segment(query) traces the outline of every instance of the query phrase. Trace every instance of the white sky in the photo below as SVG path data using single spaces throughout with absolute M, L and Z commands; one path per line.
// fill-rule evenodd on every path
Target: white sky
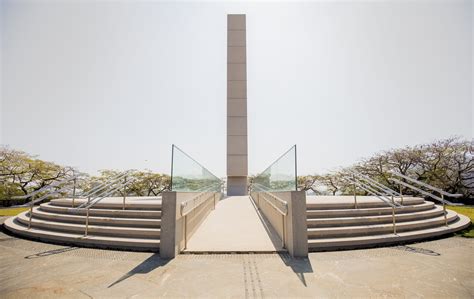
M 114 1 L 95 2 L 87 1 L 3 1 L 1 9 L 1 60 L 0 143 L 37 155 L 41 158 L 90 172 L 102 169 L 146 168 L 169 173 L 172 143 L 176 144 L 220 177 L 225 175 L 226 137 L 226 13 L 247 13 L 249 172 L 258 173 L 292 145 L 298 144 L 298 174 L 311 174 L 350 164 L 381 150 L 428 142 L 455 135 L 473 139 L 473 9 L 471 1 L 313 2 L 282 4 L 264 3 L 181 3 Z

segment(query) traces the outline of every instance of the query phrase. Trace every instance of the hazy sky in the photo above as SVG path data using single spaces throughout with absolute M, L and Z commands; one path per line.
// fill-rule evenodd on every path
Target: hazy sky
M 349 165 L 380 150 L 428 142 L 455 135 L 473 139 L 473 9 L 471 1 L 316 2 L 296 3 L 183 3 L 112 1 L 1 1 L 1 65 L 0 143 L 38 155 L 42 158 L 90 172 L 106 168 L 120 169 L 133 168 L 169 172 L 172 142 L 176 144 L 220 177 L 225 175 L 226 137 L 226 13 L 247 13 L 249 172 L 258 173 L 293 144 L 298 145 L 298 168 L 300 175 L 327 171 L 339 166 Z

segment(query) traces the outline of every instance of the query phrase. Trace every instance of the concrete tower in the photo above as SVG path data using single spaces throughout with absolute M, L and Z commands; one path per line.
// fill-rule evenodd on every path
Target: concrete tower
M 247 189 L 248 159 L 247 140 L 247 98 L 246 65 L 246 17 L 242 14 L 233 14 L 227 16 L 227 195 L 247 195 Z

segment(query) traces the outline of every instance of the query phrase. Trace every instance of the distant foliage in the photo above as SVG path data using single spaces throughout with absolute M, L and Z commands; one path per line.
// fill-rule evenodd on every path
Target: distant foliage
M 24 152 L 4 147 L 0 147 L 0 199 L 4 205 L 23 203 L 22 201 L 12 200 L 12 196 L 25 195 L 57 181 L 61 180 L 70 175 L 78 174 L 77 170 L 70 167 L 61 166 L 54 163 L 41 160 Z M 114 195 L 122 195 L 124 191 L 129 195 L 142 196 L 154 196 L 158 195 L 165 190 L 169 189 L 170 179 L 168 175 L 156 173 L 147 170 L 145 171 L 137 171 L 129 175 L 129 179 L 134 177 L 134 181 L 128 186 L 126 190 L 121 190 Z M 89 190 L 98 184 L 105 181 L 120 172 L 113 170 L 101 170 L 99 176 L 90 176 L 86 174 L 81 174 L 80 178 L 77 182 L 77 194 Z
M 3 146 L 0 150 L 0 199 L 9 199 L 13 196 L 20 195 L 25 195 L 51 184 L 56 181 L 60 180 L 74 171 L 71 167 L 64 167 L 54 163 L 40 160 L 24 152 L 11 149 Z
M 474 160 L 473 141 L 466 141 L 459 138 L 450 138 L 426 144 L 381 152 L 354 165 L 333 173 L 322 175 L 298 176 L 299 188 L 303 190 L 314 190 L 317 194 L 321 192 L 319 187 L 324 185 L 326 190 L 321 193 L 335 194 L 354 194 L 353 186 L 342 178 L 349 176 L 349 170 L 354 170 L 368 176 L 397 191 L 400 187 L 388 179 L 392 170 L 437 187 L 451 193 L 461 193 L 467 198 L 474 198 Z M 402 188 L 404 194 L 419 195 L 412 191 Z

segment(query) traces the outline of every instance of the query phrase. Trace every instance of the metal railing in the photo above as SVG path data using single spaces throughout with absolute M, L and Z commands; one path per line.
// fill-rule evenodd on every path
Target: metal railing
M 391 171 L 390 173 L 395 176 L 399 177 L 400 179 L 395 178 L 391 177 L 387 179 L 393 182 L 399 184 L 400 192 L 402 194 L 402 186 L 406 187 L 419 193 L 429 197 L 442 203 L 443 207 L 443 211 L 445 223 L 446 226 L 448 226 L 447 213 L 446 208 L 446 204 L 453 205 L 460 205 L 451 202 L 445 199 L 444 196 L 455 198 L 462 197 L 462 194 L 453 194 L 440 189 L 430 185 L 407 176 L 397 172 Z M 432 193 L 428 192 L 401 180 L 401 179 L 405 179 L 405 180 L 431 190 L 432 192 L 436 192 L 440 194 L 440 197 Z
M 355 207 L 357 210 L 356 191 L 356 187 L 374 196 L 390 206 L 392 211 L 392 221 L 393 233 L 395 234 L 397 233 L 396 229 L 396 225 L 395 208 L 402 208 L 404 206 L 394 201 L 394 192 L 389 192 L 386 188 L 382 188 L 371 179 L 365 176 L 365 183 L 358 178 L 360 174 L 356 173 L 350 178 L 344 177 L 344 179 L 354 185 L 354 191 Z M 379 190 L 374 189 L 374 186 L 377 186 Z M 390 195 L 390 198 L 386 197 Z
M 14 199 L 25 199 L 29 198 L 53 188 L 59 187 L 64 184 L 74 181 L 74 185 L 75 183 L 75 182 L 79 176 L 80 175 L 73 175 L 75 176 L 68 177 L 58 181 L 56 181 L 37 190 L 29 193 L 25 195 L 11 197 Z
M 106 192 L 110 187 L 119 182 L 120 182 L 120 180 L 124 178 L 126 179 L 127 175 L 131 174 L 135 170 L 130 170 L 117 174 L 96 186 L 92 188 L 92 189 L 82 193 L 83 194 L 78 195 L 78 197 L 84 197 L 88 198 L 88 202 L 90 202 L 93 198 L 98 196 L 105 191 Z M 72 202 L 72 207 L 74 207 L 74 196 Z
M 63 179 L 59 181 L 56 181 L 35 191 L 25 194 L 27 195 L 11 197 L 17 199 L 24 199 L 31 198 L 41 193 L 49 191 L 49 192 L 36 199 L 33 199 L 28 203 L 29 207 L 29 213 L 28 228 L 30 230 L 33 216 L 33 208 L 35 204 L 41 202 L 54 195 L 60 194 L 71 190 L 69 185 L 63 186 L 68 183 L 73 182 L 73 194 L 75 193 L 77 180 L 80 175 L 74 175 Z M 58 189 L 50 190 L 54 188 L 60 188 Z
M 375 188 L 379 189 L 380 191 L 386 195 L 393 196 L 402 196 L 402 194 L 395 191 L 380 183 L 366 175 L 360 173 L 355 171 L 349 171 L 352 175 L 357 177 L 360 179 L 365 181 L 371 185 Z M 403 204 L 403 198 L 401 198 L 401 204 Z
M 102 200 L 112 195 L 122 189 L 123 198 L 122 209 L 125 210 L 126 202 L 126 187 L 132 183 L 137 179 L 133 178 L 127 180 L 126 179 L 122 182 L 117 182 L 113 185 L 110 185 L 109 188 L 96 195 L 96 197 L 87 201 L 72 210 L 77 212 L 81 210 L 86 210 L 85 230 L 84 234 L 87 238 L 89 229 L 89 223 L 90 209 L 97 204 Z M 128 170 L 127 173 L 131 173 Z

